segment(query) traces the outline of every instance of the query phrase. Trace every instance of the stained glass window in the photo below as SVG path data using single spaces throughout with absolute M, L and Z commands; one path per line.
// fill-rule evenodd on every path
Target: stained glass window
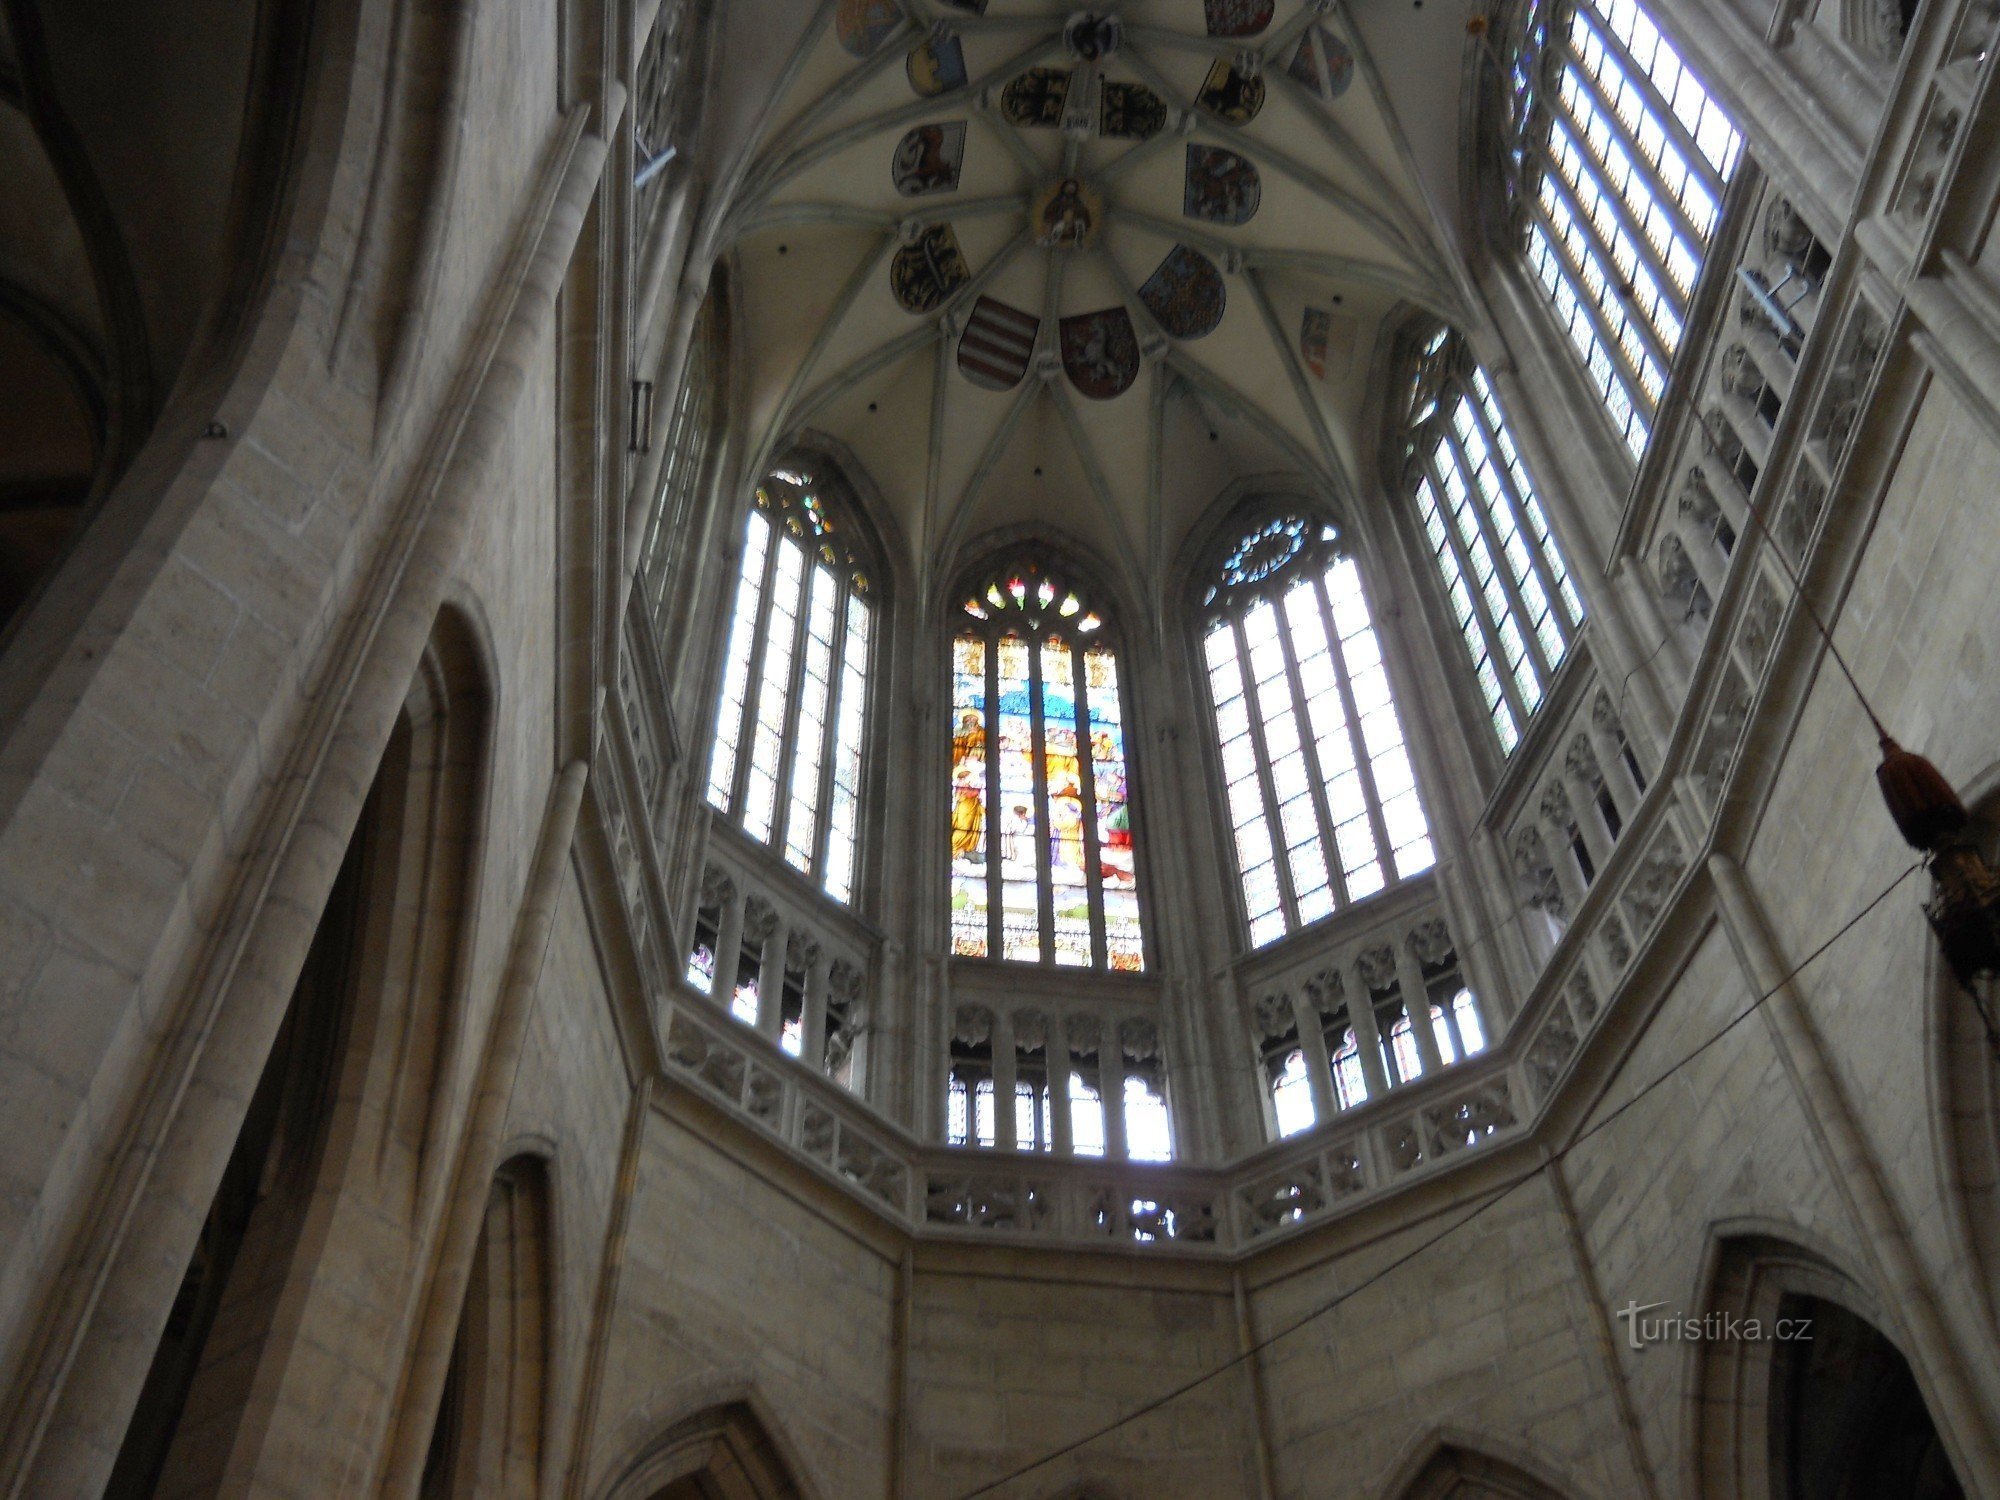
M 965 956 L 1135 971 L 1144 968 L 1144 949 L 1138 898 L 1118 665 L 1107 622 L 1055 560 L 1037 548 L 1011 554 L 962 589 L 952 650 L 951 845 L 952 951 Z
M 1735 126 L 1635 0 L 1531 0 L 1509 77 L 1514 170 L 1510 187 L 1525 224 L 1525 258 L 1635 460 L 1645 450 L 1652 419 L 1683 334 L 1693 289 L 1716 227 L 1723 193 L 1742 152 Z
M 1461 336 L 1440 328 L 1419 346 L 1407 394 L 1404 440 L 1410 485 L 1425 538 L 1444 587 L 1452 619 L 1465 644 L 1478 687 L 1503 751 L 1511 753 L 1529 719 L 1539 707 L 1583 620 L 1583 607 L 1534 486 L 1514 443 L 1496 394 Z
M 855 874 L 866 697 L 874 609 L 870 577 L 854 546 L 850 528 L 826 494 L 826 479 L 807 464 L 775 468 L 758 488 L 748 520 L 724 660 L 721 695 L 707 784 L 707 799 L 842 903 L 851 899 Z
M 1355 560 L 1332 525 L 1294 511 L 1279 511 L 1244 526 L 1216 568 L 1204 595 L 1203 655 L 1250 944 L 1261 946 L 1431 866 L 1434 859 L 1426 818 Z

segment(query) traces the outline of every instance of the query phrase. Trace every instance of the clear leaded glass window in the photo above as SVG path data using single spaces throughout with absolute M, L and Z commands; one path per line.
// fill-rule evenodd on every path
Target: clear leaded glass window
M 724 663 L 722 688 L 707 788 L 708 800 L 842 903 L 851 899 L 856 870 L 865 710 L 874 612 L 870 577 L 852 544 L 850 526 L 828 500 L 824 478 L 805 466 L 780 466 L 758 487 L 748 519 Z
M 1680 344 L 1694 285 L 1717 225 L 1723 193 L 1741 155 L 1740 134 L 1643 9 L 1631 0 L 1531 0 L 1509 78 L 1515 202 L 1525 224 L 1525 256 L 1634 458 L 1643 453 L 1666 378 Z
M 1423 343 L 1410 385 L 1403 437 L 1417 513 L 1502 750 L 1511 753 L 1584 619 L 1582 604 L 1492 387 L 1460 336 L 1441 329 Z
M 1053 558 L 1036 549 L 1008 555 L 961 590 L 952 645 L 951 912 L 953 951 L 959 955 L 1138 971 L 1144 963 L 1117 657 L 1105 616 Z
M 1264 517 L 1238 531 L 1203 595 L 1203 655 L 1250 941 L 1261 946 L 1433 865 L 1433 844 L 1356 562 L 1332 524 L 1289 510 Z

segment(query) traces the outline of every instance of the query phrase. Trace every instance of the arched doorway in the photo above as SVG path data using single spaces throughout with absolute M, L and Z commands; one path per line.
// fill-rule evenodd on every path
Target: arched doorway
M 652 1441 L 605 1492 L 605 1500 L 808 1500 L 770 1432 L 746 1399 L 713 1406 L 680 1422 Z

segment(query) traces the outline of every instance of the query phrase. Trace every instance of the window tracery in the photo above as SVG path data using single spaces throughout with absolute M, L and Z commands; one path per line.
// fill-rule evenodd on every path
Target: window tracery
M 758 487 L 748 519 L 725 655 L 721 695 L 707 786 L 707 800 L 843 904 L 851 900 L 856 872 L 865 716 L 875 606 L 871 575 L 853 541 L 851 524 L 829 496 L 827 477 L 803 462 L 776 467 Z
M 1636 0 L 1530 0 L 1508 77 L 1508 121 L 1512 136 L 1510 186 L 1529 271 L 1539 283 L 1634 460 L 1644 452 L 1655 412 L 1683 335 L 1692 294 L 1720 215 L 1723 194 L 1742 154 L 1741 137 L 1727 116 Z
M 1057 559 L 1038 547 L 1003 555 L 959 591 L 952 644 L 951 845 L 951 926 L 954 954 L 1139 972 L 1144 965 L 1117 651 L 1106 618 Z
M 1355 560 L 1333 525 L 1295 509 L 1257 512 L 1236 531 L 1209 579 L 1202 601 L 1203 658 L 1249 939 L 1258 948 L 1431 866 L 1434 859 L 1427 821 Z
M 1419 518 L 1502 752 L 1511 753 L 1573 643 L 1585 613 L 1576 588 L 1490 382 L 1461 336 L 1440 327 L 1420 345 L 1410 383 L 1403 439 Z

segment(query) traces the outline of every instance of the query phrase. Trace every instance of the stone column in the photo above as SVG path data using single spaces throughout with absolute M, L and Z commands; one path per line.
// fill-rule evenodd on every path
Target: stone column
M 822 943 L 806 942 L 803 954 L 807 971 L 802 1024 L 802 1059 L 817 1071 L 824 1068 L 830 975 L 833 960 L 831 951 Z
M 1371 1100 L 1388 1093 L 1390 1086 L 1384 1054 L 1384 1042 L 1377 1021 L 1362 959 L 1357 957 L 1350 972 L 1350 997 L 1348 1003 L 1348 1020 L 1356 1031 L 1360 1063 Z
M 1018 1135 L 1015 1118 L 1015 1094 L 1017 1071 L 1014 1031 L 1011 1015 L 1004 1005 L 995 1007 L 992 1029 L 992 1062 L 994 1085 L 994 1142 L 996 1149 L 1017 1149 Z M 974 1117 L 976 1128 L 976 1106 Z
M 1325 1040 L 1323 1019 L 1318 1008 L 1301 993 L 1294 992 L 1286 997 L 1291 1001 L 1307 1066 L 1311 1096 L 1317 1122 L 1329 1121 L 1339 1111 L 1338 1096 L 1333 1084 L 1331 1054 Z
M 746 895 L 736 883 L 728 882 L 725 888 L 717 935 L 714 971 L 711 994 L 725 1009 L 729 1007 L 737 979 L 741 949 Z
M 775 1042 L 781 1034 L 785 976 L 789 961 L 789 925 L 784 916 L 774 911 L 771 928 L 764 941 L 759 972 L 759 1008 L 757 1028 Z
M 1070 1071 L 1067 1018 L 1060 1012 L 1050 1014 L 1047 1024 L 1047 1051 L 1050 1095 L 1052 1149 L 1058 1155 L 1074 1155 L 1074 1135 L 1070 1107 Z
M 1400 989 L 1404 1000 L 1405 1012 L 1410 1021 L 1424 1072 L 1427 1076 L 1446 1066 L 1438 1044 L 1430 1013 L 1431 1005 L 1422 966 L 1409 935 L 1405 935 L 1394 947 Z
M 1106 1160 L 1123 1162 L 1128 1156 L 1123 1112 L 1125 1068 L 1122 1045 L 1115 1022 L 1102 1026 L 1103 1034 L 1099 1050 L 1099 1089 L 1103 1105 Z

